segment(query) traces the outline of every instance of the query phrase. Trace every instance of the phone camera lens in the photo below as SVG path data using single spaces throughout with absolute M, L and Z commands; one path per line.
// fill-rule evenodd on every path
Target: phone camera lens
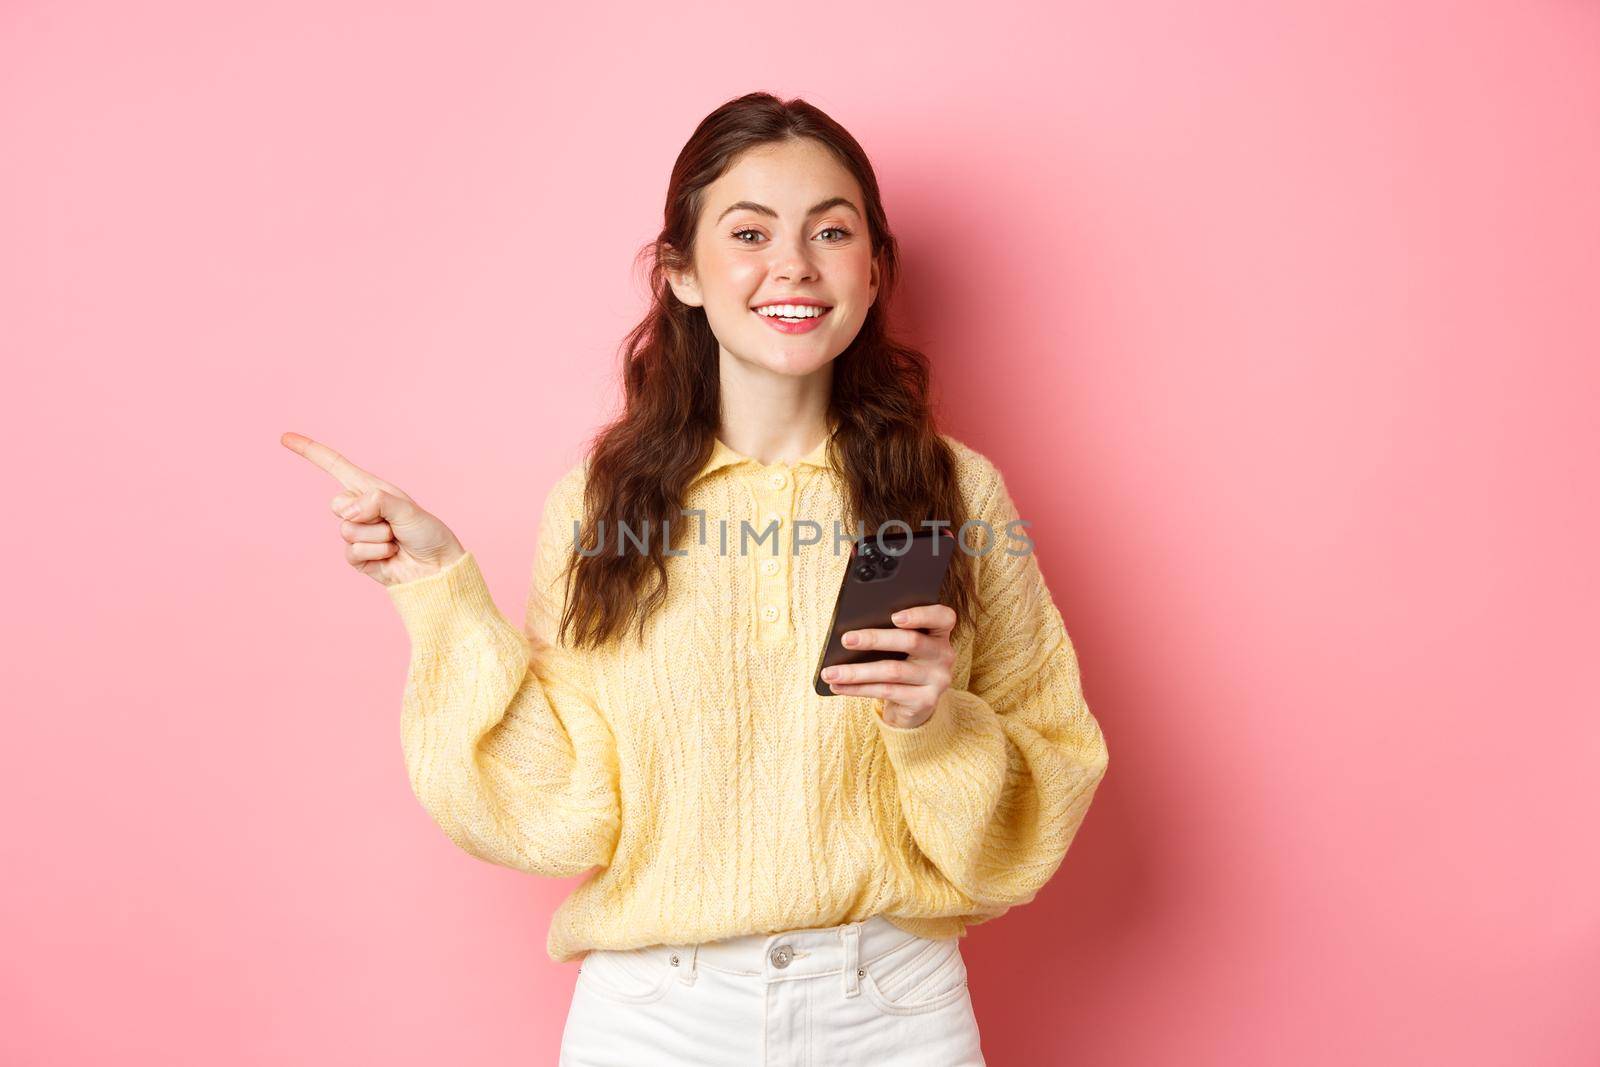
M 854 572 L 857 578 L 863 582 L 872 580 L 878 571 L 869 563 L 861 563 L 855 567 Z
M 858 554 L 864 558 L 872 558 L 877 556 L 878 552 L 876 548 L 870 540 L 865 540 L 859 543 Z
M 888 556 L 881 560 L 880 565 L 882 569 L 885 573 L 892 573 L 896 568 L 898 564 L 898 558 L 892 556 Z

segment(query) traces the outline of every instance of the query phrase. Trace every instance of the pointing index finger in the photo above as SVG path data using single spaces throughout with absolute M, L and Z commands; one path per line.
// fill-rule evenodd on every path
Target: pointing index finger
M 353 464 L 332 448 L 297 433 L 290 432 L 282 435 L 280 439 L 282 444 L 310 461 L 334 477 L 347 489 L 362 491 L 379 484 L 381 480 Z

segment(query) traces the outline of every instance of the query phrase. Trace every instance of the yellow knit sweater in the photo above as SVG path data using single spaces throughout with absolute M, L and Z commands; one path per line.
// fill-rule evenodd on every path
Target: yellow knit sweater
M 960 631 L 953 680 L 930 720 L 914 728 L 884 723 L 879 699 L 816 695 L 811 682 L 849 550 L 832 550 L 835 521 L 844 522 L 840 481 L 822 446 L 793 464 L 762 464 L 717 441 L 712 457 L 690 486 L 685 507 L 702 509 L 679 556 L 668 557 L 669 596 L 638 642 L 633 629 L 601 650 L 576 650 L 555 640 L 563 592 L 555 577 L 573 549 L 573 521 L 581 516 L 585 464 L 569 468 L 546 497 L 523 627 L 499 613 L 470 552 L 433 576 L 387 587 L 412 643 L 402 710 L 403 751 L 415 796 L 452 841 L 469 854 L 499 865 L 558 878 L 596 869 L 554 912 L 546 952 L 560 963 L 594 949 L 694 943 L 743 934 L 842 924 L 881 914 L 909 933 L 944 939 L 1030 900 L 1060 866 L 1108 765 L 1107 744 L 1083 697 L 1076 654 L 1033 554 L 1012 555 L 1021 543 L 1005 531 L 1018 514 L 999 471 L 979 452 L 948 436 L 969 513 L 991 524 L 997 546 L 977 563 L 979 599 L 993 609 L 985 625 Z M 789 551 L 791 523 L 805 517 L 821 524 L 822 541 Z M 775 516 L 785 541 L 740 544 L 740 520 L 759 532 Z

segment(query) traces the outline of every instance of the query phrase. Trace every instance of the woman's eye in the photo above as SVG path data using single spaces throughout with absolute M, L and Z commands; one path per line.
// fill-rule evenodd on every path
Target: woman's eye
M 741 229 L 733 232 L 731 236 L 735 237 L 737 239 L 742 238 L 742 236 L 750 234 L 759 234 L 759 231 L 751 229 Z M 741 243 L 754 243 L 756 242 L 742 241 Z
M 850 235 L 850 231 L 844 227 L 836 226 L 831 226 L 824 229 L 822 232 L 825 233 L 832 231 L 837 232 L 843 235 L 840 240 Z

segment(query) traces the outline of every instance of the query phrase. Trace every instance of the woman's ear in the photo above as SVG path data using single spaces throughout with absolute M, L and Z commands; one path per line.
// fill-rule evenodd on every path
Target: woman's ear
M 701 306 L 704 301 L 692 269 L 679 269 L 667 268 L 664 272 L 671 288 L 680 301 L 689 306 Z
M 703 302 L 698 285 L 693 276 L 692 272 L 668 272 L 668 282 L 674 293 L 683 304 L 690 306 L 701 306 Z

